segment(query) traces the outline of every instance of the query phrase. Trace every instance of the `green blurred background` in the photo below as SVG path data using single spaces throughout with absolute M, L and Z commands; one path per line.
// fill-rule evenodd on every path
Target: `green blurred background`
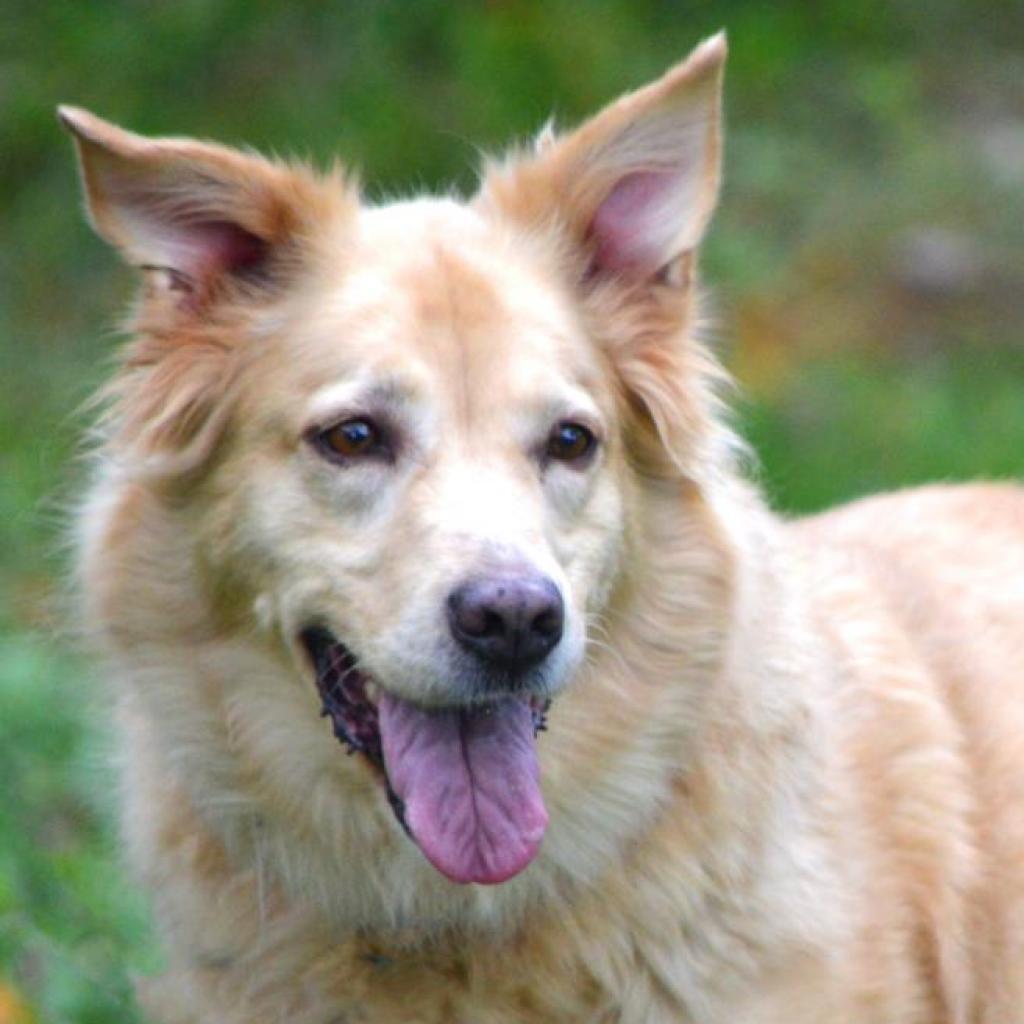
M 117 337 L 113 326 L 131 291 L 131 277 L 83 223 L 70 145 L 52 117 L 56 102 L 74 102 L 143 132 L 197 134 L 325 161 L 336 152 L 360 167 L 376 196 L 471 182 L 478 151 L 533 132 L 552 111 L 567 123 L 658 73 L 723 24 L 730 30 L 727 168 L 722 210 L 705 249 L 705 279 L 712 283 L 719 344 L 740 385 L 737 419 L 761 456 L 761 481 L 779 508 L 797 513 L 877 489 L 929 479 L 1018 475 L 1024 467 L 1024 114 L 1024 6 L 1019 0 L 768 2 L 764 0 L 549 2 L 272 3 L 261 0 L 155 0 L 133 3 L 14 0 L 0 20 L 0 791 L 0 1022 L 133 1022 L 129 977 L 159 965 L 143 903 L 118 866 L 112 812 L 114 781 L 104 750 L 102 693 L 95 668 L 75 653 L 61 605 L 63 509 L 76 497 L 75 449 L 86 419 L 76 410 L 105 375 Z

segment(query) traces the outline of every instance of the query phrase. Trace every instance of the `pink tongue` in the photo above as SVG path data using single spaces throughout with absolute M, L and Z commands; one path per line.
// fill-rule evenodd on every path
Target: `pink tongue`
M 379 703 L 379 724 L 385 765 L 392 788 L 404 804 L 406 824 L 426 857 L 439 871 L 455 882 L 492 884 L 505 881 L 523 870 L 538 853 L 548 820 L 539 785 L 532 712 L 523 700 L 507 699 L 486 709 L 428 711 L 384 693 Z

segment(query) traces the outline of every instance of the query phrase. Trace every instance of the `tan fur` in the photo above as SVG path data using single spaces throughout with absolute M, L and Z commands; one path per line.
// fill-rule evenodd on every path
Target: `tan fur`
M 111 391 L 93 488 L 80 513 L 80 576 L 86 619 L 111 667 L 123 761 L 124 831 L 131 861 L 153 897 L 170 967 L 140 991 L 147 1010 L 161 1024 L 620 1022 L 624 1024 L 1011 1024 L 1024 1018 L 1024 492 L 1010 486 L 939 487 L 866 501 L 805 522 L 782 523 L 742 479 L 715 393 L 723 374 L 697 336 L 694 248 L 710 214 L 719 178 L 719 85 L 725 47 L 718 37 L 674 71 L 561 139 L 547 131 L 534 150 L 491 165 L 471 202 L 429 199 L 369 209 L 349 181 L 194 142 L 141 139 L 74 109 L 62 115 L 78 138 L 92 218 L 102 234 L 149 270 L 132 341 Z M 380 684 L 413 701 L 441 701 L 450 684 L 436 611 L 453 579 L 509 550 L 552 575 L 567 596 L 567 636 L 552 655 L 550 729 L 538 742 L 550 826 L 537 861 L 500 887 L 456 886 L 435 871 L 397 825 L 374 773 L 332 738 L 296 635 L 310 614 L 330 617 Z M 624 174 L 683 167 L 672 235 L 658 235 L 657 263 L 607 272 L 593 226 Z M 406 446 L 393 466 L 338 470 L 311 451 L 308 431 L 372 400 L 402 422 Z M 604 440 L 590 469 L 539 468 L 534 453 L 553 419 L 587 416 Z

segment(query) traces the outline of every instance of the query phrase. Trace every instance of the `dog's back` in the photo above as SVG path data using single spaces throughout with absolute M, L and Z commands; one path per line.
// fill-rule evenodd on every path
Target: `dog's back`
M 910 926 L 906 937 L 943 991 L 942 1020 L 1000 1022 L 1017 1020 L 1024 1002 L 1024 915 L 1018 897 L 1024 889 L 1024 561 L 1024 489 L 1006 484 L 932 487 L 867 499 L 791 525 L 797 542 L 819 565 L 820 622 L 847 658 L 854 681 L 846 710 L 851 718 L 851 758 L 866 801 L 867 822 L 889 845 L 896 876 L 880 876 L 873 892 L 880 916 L 892 915 L 894 900 Z

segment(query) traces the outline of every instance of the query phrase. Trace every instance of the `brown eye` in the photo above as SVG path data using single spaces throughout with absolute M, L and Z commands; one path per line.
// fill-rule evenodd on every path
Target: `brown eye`
M 315 435 L 315 442 L 321 451 L 329 457 L 346 460 L 386 453 L 386 448 L 381 431 L 371 420 L 363 418 L 354 418 L 337 424 Z
M 557 424 L 550 435 L 547 443 L 546 454 L 548 458 L 564 462 L 577 463 L 589 456 L 596 447 L 596 438 L 590 430 L 580 424 L 568 421 Z

